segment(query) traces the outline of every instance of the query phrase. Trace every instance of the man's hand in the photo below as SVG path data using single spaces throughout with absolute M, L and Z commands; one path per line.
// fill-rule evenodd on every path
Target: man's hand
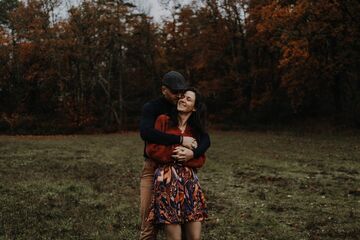
M 182 146 L 179 146 L 174 149 L 172 157 L 178 161 L 183 162 L 187 161 L 191 159 L 193 159 L 194 155 L 193 156 L 193 151 L 187 148 Z
M 194 150 L 193 149 L 197 148 L 197 141 L 192 137 L 187 136 L 183 136 L 182 146 L 186 147 L 186 148 L 190 149 Z

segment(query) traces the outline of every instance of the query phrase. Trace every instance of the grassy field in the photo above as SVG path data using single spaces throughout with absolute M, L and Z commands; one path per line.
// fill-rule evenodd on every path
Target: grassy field
M 294 134 L 282 132 L 211 132 L 212 145 L 208 152 L 206 166 L 198 173 L 207 198 L 210 216 L 203 228 L 203 240 L 237 239 L 360 239 L 360 137 L 354 134 Z M 138 207 L 139 203 L 139 175 L 143 162 L 142 155 L 143 145 L 137 133 L 106 135 L 44 136 L 0 136 L 0 239 L 122 239 L 127 240 L 137 239 L 139 231 Z M 163 232 L 159 236 L 163 240 Z

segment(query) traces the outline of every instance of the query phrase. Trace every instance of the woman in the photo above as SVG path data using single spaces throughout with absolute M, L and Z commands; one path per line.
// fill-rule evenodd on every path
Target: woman
M 201 231 L 201 223 L 207 216 L 207 210 L 204 197 L 196 173 L 198 168 L 202 167 L 205 161 L 205 156 L 203 155 L 198 158 L 183 162 L 177 160 L 172 157 L 173 151 L 183 151 L 182 147 L 174 145 L 168 146 L 153 144 L 147 144 L 146 150 L 149 157 L 157 162 L 158 166 L 154 176 L 154 196 L 149 215 L 147 220 L 159 224 L 164 225 L 166 234 L 168 240 L 181 239 L 182 231 L 181 225 L 184 226 L 185 235 L 187 240 L 196 239 L 200 239 Z M 205 120 L 205 106 L 201 101 L 201 97 L 197 90 L 192 88 L 187 90 L 182 98 L 179 99 L 176 110 L 170 116 L 166 115 L 161 115 L 156 119 L 155 128 L 166 133 L 175 134 L 183 136 L 191 136 L 195 138 L 200 134 L 204 132 Z

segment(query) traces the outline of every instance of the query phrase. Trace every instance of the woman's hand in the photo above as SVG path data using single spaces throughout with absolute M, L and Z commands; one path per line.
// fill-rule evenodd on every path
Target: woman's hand
M 184 162 L 194 158 L 193 152 L 192 150 L 183 146 L 177 146 L 173 152 L 173 153 L 172 157 L 176 160 L 180 162 Z
M 189 149 L 193 150 L 193 149 L 197 148 L 198 145 L 196 139 L 195 139 L 192 137 L 187 136 L 183 136 L 182 146 L 183 146 Z

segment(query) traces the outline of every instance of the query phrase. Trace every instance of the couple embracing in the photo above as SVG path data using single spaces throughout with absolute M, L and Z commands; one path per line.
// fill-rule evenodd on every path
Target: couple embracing
M 194 88 L 188 87 L 184 78 L 181 74 L 175 71 L 170 71 L 163 76 L 161 90 L 162 96 L 145 104 L 143 108 L 140 129 L 141 136 L 145 143 L 144 155 L 145 159 L 140 182 L 140 201 L 141 227 L 140 240 L 155 240 L 158 227 L 164 227 L 167 240 L 179 239 L 183 236 L 188 240 L 200 239 L 201 231 L 201 222 L 207 218 L 207 210 L 204 196 L 197 175 L 197 170 L 202 167 L 205 161 L 204 154 L 210 145 L 210 139 L 205 129 L 205 123 L 206 107 L 202 101 L 200 93 Z

